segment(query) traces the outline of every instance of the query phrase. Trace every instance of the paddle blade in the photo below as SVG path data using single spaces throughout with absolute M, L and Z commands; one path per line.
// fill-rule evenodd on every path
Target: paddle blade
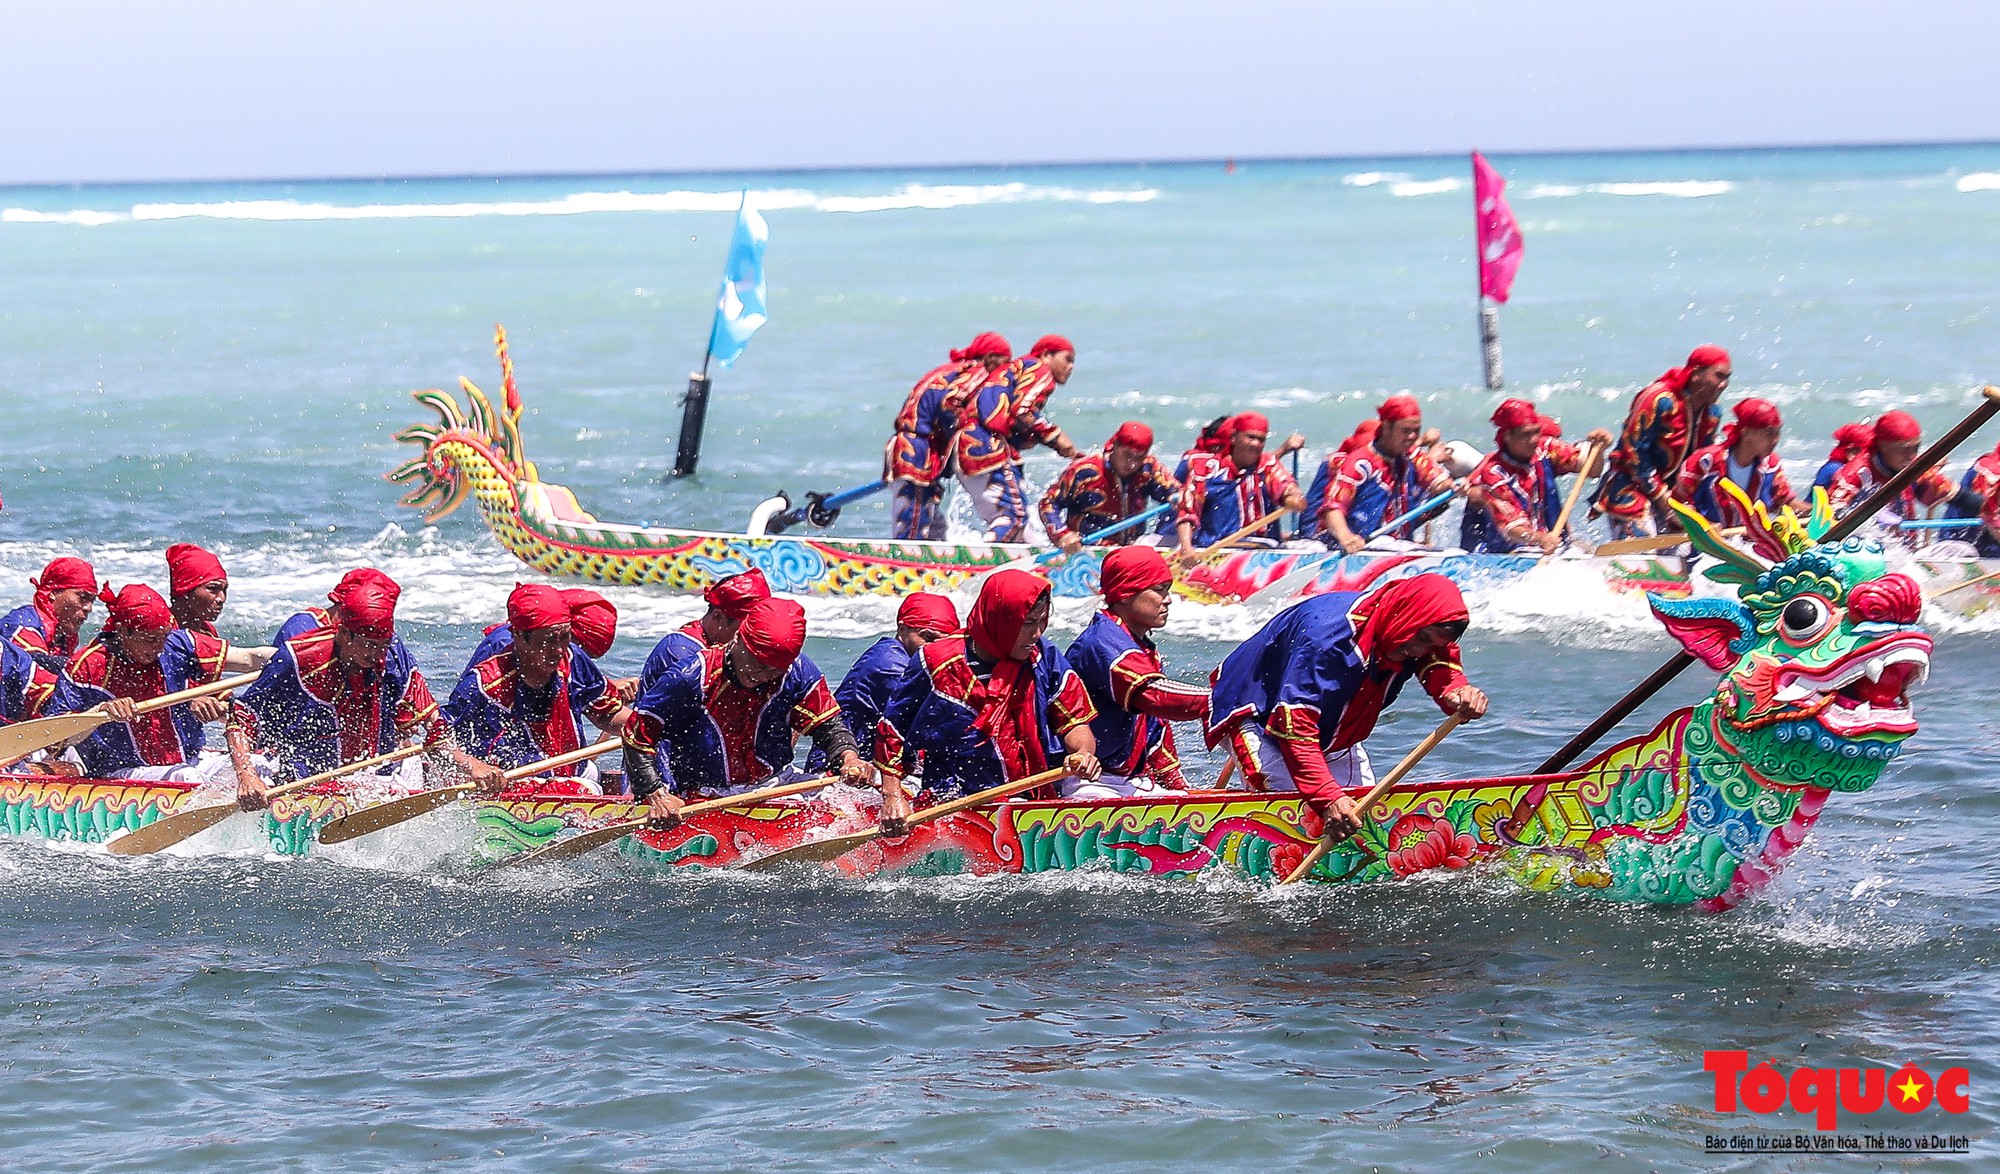
M 112 854 L 132 856 L 152 854 L 178 843 L 222 822 L 241 809 L 232 802 L 199 807 L 173 814 L 107 842 L 106 849 Z
M 87 735 L 109 719 L 103 714 L 87 712 L 53 716 L 15 724 L 0 728 L 0 763 L 10 763 L 34 753 Z
M 828 862 L 881 836 L 878 828 L 809 842 L 776 852 L 746 863 L 742 867 L 749 871 L 764 871 L 788 864 L 811 864 Z
M 386 829 L 428 813 L 452 802 L 476 789 L 473 784 L 459 784 L 422 792 L 368 807 L 327 823 L 319 829 L 318 839 L 321 844 L 336 844 Z
M 572 836 L 499 861 L 494 867 L 501 868 L 523 867 L 554 862 L 579 856 L 644 829 L 648 821 L 644 818 L 618 823 Z

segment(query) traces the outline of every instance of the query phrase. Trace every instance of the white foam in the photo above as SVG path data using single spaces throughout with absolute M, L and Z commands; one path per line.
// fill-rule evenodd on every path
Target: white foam
M 1666 196 L 1680 198 L 1699 198 L 1716 196 L 1732 191 L 1736 184 L 1729 181 L 1711 180 L 1686 180 L 1682 181 L 1590 184 L 1587 190 L 1593 193 L 1623 196 Z
M 1959 192 L 1970 192 L 1990 190 L 2000 190 L 2000 172 L 1974 172 L 1957 179 L 1956 187 Z
M 1412 178 L 1406 173 L 1395 172 L 1371 171 L 1354 173 L 1343 176 L 1341 182 L 1349 186 L 1364 187 L 1375 186 L 1380 184 L 1407 181 Z
M 1412 180 L 1392 183 L 1390 189 L 1392 195 L 1400 197 L 1421 196 L 1446 193 L 1457 190 L 1464 186 L 1464 181 L 1456 178 L 1420 181 Z

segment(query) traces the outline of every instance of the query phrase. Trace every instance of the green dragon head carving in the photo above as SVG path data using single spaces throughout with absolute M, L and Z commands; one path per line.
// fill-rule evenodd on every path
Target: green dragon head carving
M 1695 549 L 1717 561 L 1707 577 L 1736 587 L 1737 598 L 1671 600 L 1649 595 L 1652 610 L 1689 652 L 1723 674 L 1714 695 L 1692 715 L 1722 754 L 1741 761 L 1758 781 L 1779 789 L 1863 790 L 1872 785 L 1917 726 L 1906 691 L 1928 674 L 1932 640 L 1917 624 L 1923 603 L 1919 586 L 1906 575 L 1887 572 L 1883 547 L 1873 539 L 1852 537 L 1836 543 L 1819 541 L 1834 524 L 1824 493 L 1816 490 L 1811 514 L 1802 520 L 1789 505 L 1775 519 L 1728 481 L 1723 483 L 1747 517 L 1748 552 L 1731 545 L 1704 519 L 1675 501 Z
M 502 371 L 505 409 L 496 409 L 485 392 L 462 376 L 459 385 L 466 394 L 470 413 L 462 414 L 454 397 L 438 388 L 413 393 L 413 397 L 439 414 L 439 424 L 415 424 L 396 433 L 396 439 L 419 445 L 423 452 L 385 476 L 392 483 L 415 483 L 402 499 L 402 504 L 426 510 L 425 521 L 432 524 L 460 507 L 475 488 L 470 470 L 488 466 L 507 483 L 539 480 L 534 465 L 525 458 L 518 423 L 523 410 L 503 329 L 496 325 L 495 345 Z

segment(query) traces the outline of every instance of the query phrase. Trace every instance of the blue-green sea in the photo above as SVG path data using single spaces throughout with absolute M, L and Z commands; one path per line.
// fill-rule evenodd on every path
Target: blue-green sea
M 645 873 L 615 857 L 495 879 L 457 864 L 449 814 L 301 863 L 223 834 L 149 860 L 36 841 L 0 840 L 0 1168 L 12 1170 L 1295 1169 L 1447 1170 L 1992 1169 L 2000 1109 L 1996 751 L 2000 751 L 2000 628 L 1938 616 L 1935 670 L 1917 702 L 1923 729 L 1879 786 L 1831 800 L 1811 840 L 1770 892 L 1727 916 L 1592 906 L 1461 874 L 1365 891 L 1277 893 L 1222 877 L 1182 886 L 1115 875 L 876 881 Z M 429 528 L 381 475 L 414 453 L 392 434 L 427 417 L 411 390 L 500 385 L 491 334 L 506 325 L 519 378 L 527 455 L 602 519 L 736 529 L 767 495 L 866 483 L 909 383 L 980 330 L 1073 338 L 1079 365 L 1050 412 L 1087 446 L 1130 417 L 1151 422 L 1170 457 L 1213 415 L 1254 406 L 1323 453 L 1388 393 L 1412 391 L 1444 433 L 1485 444 L 1495 403 L 1479 373 L 1469 169 L 1459 157 L 1082 167 L 0 188 L 0 598 L 25 601 L 28 576 L 56 553 L 84 553 L 108 580 L 164 583 L 163 548 L 188 539 L 220 551 L 233 577 L 225 634 L 251 644 L 363 562 L 400 579 L 404 635 L 442 690 L 526 571 L 465 510 Z M 1809 480 L 1837 423 L 1901 406 L 1942 431 L 2000 371 L 2000 146 L 1500 156 L 1528 255 L 1501 321 L 1508 384 L 1578 432 L 1617 424 L 1631 393 L 1703 342 L 1733 351 L 1736 386 L 1781 405 L 1788 468 Z M 1639 602 L 1560 567 L 1476 596 L 1465 664 L 1495 707 L 1421 768 L 1436 777 L 1522 772 L 1673 651 Z M 1959 1156 L 1706 1155 L 1710 1136 L 1813 1134 L 1806 1116 L 1716 1113 L 1702 1052 L 1720 1047 L 1793 1066 L 1970 1068 L 1971 1112 L 1850 1118 L 1842 1134 L 1970 1135 Z M 716 380 L 700 475 L 668 483 L 683 384 L 700 361 L 736 207 L 744 191 L 767 218 L 770 323 Z M 1179 604 L 1164 644 L 1171 672 L 1198 680 L 1263 614 Z M 894 601 L 809 601 L 814 657 L 834 677 L 889 624 Z M 609 666 L 625 674 L 699 602 L 646 589 L 610 589 L 624 620 Z M 1377 732 L 1380 753 L 1400 754 L 1435 718 L 1410 699 Z M 880 499 L 847 510 L 838 533 L 885 533 Z M 1644 712 L 1651 718 L 1711 687 L 1693 672 Z M 1044 450 L 1027 463 L 1038 487 L 1060 468 Z M 1057 619 L 1063 641 L 1089 616 L 1071 605 Z M 2000 439 L 1975 437 L 1952 469 Z

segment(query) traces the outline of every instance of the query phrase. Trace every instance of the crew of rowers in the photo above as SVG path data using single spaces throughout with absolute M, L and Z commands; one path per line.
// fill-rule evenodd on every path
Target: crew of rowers
M 1731 357 L 1721 347 L 1703 346 L 1636 394 L 1619 435 L 1593 429 L 1580 446 L 1563 441 L 1561 426 L 1525 399 L 1506 399 L 1493 414 L 1494 450 L 1482 457 L 1425 429 L 1417 398 L 1395 394 L 1316 466 L 1305 490 L 1280 460 L 1307 443 L 1296 431 L 1270 452 L 1271 423 L 1263 414 L 1247 412 L 1214 420 L 1171 472 L 1152 452 L 1153 430 L 1136 420 L 1122 424 L 1096 453 L 1086 455 L 1045 415 L 1049 398 L 1074 372 L 1077 349 L 1063 335 L 1044 336 L 1022 359 L 1013 359 L 1007 339 L 988 331 L 918 381 L 900 412 L 886 453 L 885 476 L 895 483 L 894 538 L 944 538 L 943 498 L 953 473 L 968 492 L 987 541 L 1025 541 L 1030 521 L 1021 450 L 1044 443 L 1072 461 L 1040 499 L 1039 516 L 1050 543 L 1073 553 L 1090 536 L 1159 506 L 1168 516 L 1152 535 L 1133 527 L 1102 534 L 1097 542 L 1170 544 L 1183 556 L 1228 537 L 1243 543 L 1307 542 L 1353 553 L 1384 540 L 1412 544 L 1458 495 L 1466 501 L 1457 546 L 1476 553 L 1559 549 L 1563 499 L 1556 479 L 1569 474 L 1598 479 L 1586 516 L 1602 518 L 1613 539 L 1655 538 L 1682 530 L 1669 502 L 1677 500 L 1725 530 L 1744 524 L 1736 498 L 1720 487 L 1726 479 L 1768 510 L 1805 503 L 1788 482 L 1776 453 L 1783 425 L 1775 404 L 1748 397 L 1731 406 L 1726 427 L 1722 399 L 1732 376 Z M 1886 527 L 1917 519 L 1925 507 L 1945 507 L 1945 517 L 1966 519 L 1966 526 L 1905 535 L 1907 545 L 1924 547 L 1941 537 L 1970 543 L 1966 556 L 2000 557 L 2000 448 L 1975 462 L 1956 487 L 1937 469 L 1917 478 L 1877 518 Z M 1840 515 L 1911 462 L 1921 447 L 1920 426 L 1909 413 L 1894 409 L 1871 423 L 1843 424 L 1815 483 Z M 1289 534 L 1274 513 L 1298 517 Z
M 1463 675 L 1456 646 L 1469 618 L 1458 588 L 1435 573 L 1404 579 L 1367 595 L 1326 593 L 1289 609 L 1228 655 L 1203 687 L 1168 678 L 1152 635 L 1166 624 L 1176 571 L 1154 546 L 1125 545 L 1103 560 L 1102 609 L 1066 650 L 1050 641 L 1051 583 L 1011 567 L 986 575 L 964 623 L 949 597 L 920 592 L 902 600 L 894 631 L 858 657 L 835 690 L 806 653 L 806 613 L 796 601 L 772 596 L 761 570 L 731 574 L 707 588 L 705 613 L 657 641 L 639 679 L 612 681 L 596 665 L 617 638 L 617 611 L 597 593 L 523 583 L 508 596 L 505 620 L 488 629 L 441 706 L 397 633 L 398 584 L 372 567 L 348 572 L 327 599 L 287 619 L 268 648 L 237 649 L 214 633 L 228 594 L 228 575 L 213 553 L 182 543 L 169 549 L 169 599 L 144 585 L 100 586 L 87 561 L 59 557 L 34 578 L 35 598 L 0 621 L 4 723 L 96 708 L 111 717 L 60 757 L 10 769 L 233 788 L 245 810 L 266 806 L 269 787 L 412 747 L 411 756 L 376 777 L 404 792 L 469 780 L 483 793 L 596 794 L 609 777 L 582 763 L 524 783 L 506 774 L 583 746 L 590 727 L 623 736 L 623 782 L 659 826 L 673 826 L 684 801 L 812 777 L 878 792 L 884 829 L 898 832 L 915 803 L 943 800 L 1062 768 L 1067 777 L 1024 798 L 1104 799 L 1187 790 L 1171 723 L 1196 722 L 1207 746 L 1228 748 L 1248 789 L 1300 792 L 1327 828 L 1353 830 L 1360 819 L 1350 792 L 1372 780 L 1363 740 L 1412 677 L 1448 712 L 1477 718 L 1487 700 Z M 228 697 L 187 700 L 148 710 L 146 702 L 256 665 L 256 680 Z M 80 630 L 100 600 L 109 614 L 87 643 Z M 223 723 L 223 751 L 206 753 L 205 722 Z M 801 739 L 811 744 L 803 769 L 793 767 Z

